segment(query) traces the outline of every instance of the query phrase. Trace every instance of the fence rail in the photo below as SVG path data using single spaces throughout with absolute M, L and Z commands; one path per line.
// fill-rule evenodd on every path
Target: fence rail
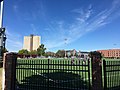
M 104 60 L 103 61 L 103 65 L 101 58 L 99 54 L 97 55 L 95 51 L 95 54 L 91 55 L 92 56 L 90 62 L 89 60 L 85 61 L 86 60 L 72 59 L 47 59 L 17 59 L 17 54 L 15 53 L 8 53 L 4 55 L 3 69 L 4 75 L 3 80 L 4 78 L 3 90 L 91 90 L 89 89 L 96 90 L 103 90 L 103 88 L 104 86 L 104 90 L 120 90 L 120 60 L 115 61 L 115 60 L 110 61 Z M 103 71 L 103 76 L 102 75 L 102 69 Z M 102 84 L 102 79 L 103 81 L 103 85 Z M 91 79 L 90 77 L 91 74 Z
M 120 90 L 120 61 L 107 61 L 103 60 L 104 76 L 104 90 L 110 90 L 108 89 L 113 90 Z
M 33 60 L 27 59 L 22 60 L 18 59 L 17 62 L 16 71 L 16 75 L 17 83 L 18 90 L 58 90 L 62 89 L 69 90 L 90 90 L 90 65 L 89 60 L 85 62 L 82 60 L 66 60 L 68 59 L 62 60 L 52 60 L 48 59 L 40 60 L 42 59 Z

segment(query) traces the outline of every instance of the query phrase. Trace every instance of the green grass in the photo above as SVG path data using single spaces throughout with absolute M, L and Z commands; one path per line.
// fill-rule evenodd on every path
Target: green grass
M 120 61 L 120 59 L 114 59 L 102 58 L 105 59 L 107 61 Z
M 107 79 L 107 86 L 108 88 L 113 87 L 115 87 L 120 86 L 120 59 L 115 59 L 111 60 L 106 60 L 106 65 L 115 65 L 113 66 L 108 66 L 106 67 L 106 71 L 110 71 L 106 73 Z
M 35 82 L 33 83 L 38 82 L 34 79 L 37 77 L 37 80 L 39 76 L 39 83 L 43 83 L 43 84 L 47 83 L 48 78 L 49 76 L 51 86 L 53 83 L 53 81 L 59 81 L 64 83 L 60 86 L 63 87 L 61 86 L 65 87 L 63 86 L 72 87 L 76 87 L 76 88 L 80 87 L 80 84 L 80 83 L 85 84 L 83 85 L 81 85 L 83 87 L 85 85 L 86 85 L 85 87 L 89 86 L 88 85 L 88 66 L 83 66 L 80 65 L 85 65 L 81 59 L 81 61 L 75 60 L 73 65 L 72 63 L 71 65 L 71 60 L 69 59 L 59 59 L 61 60 L 57 59 L 51 60 L 49 62 L 49 67 L 48 64 L 48 60 L 46 59 L 42 60 L 44 59 L 32 59 L 28 60 L 18 60 L 18 63 L 25 64 L 23 65 L 19 65 L 16 67 L 20 69 L 17 69 L 16 74 L 17 72 L 17 79 L 19 83 L 19 84 L 28 83 L 28 81 L 32 83 Z M 87 62 L 86 62 L 86 65 L 89 63 Z M 31 82 L 31 78 L 32 80 L 34 82 Z M 33 64 L 31 65 L 28 64 Z M 49 72 L 48 70 L 49 68 Z M 38 65 L 35 65 L 36 64 Z M 25 69 L 22 69 L 23 68 Z
M 28 84 L 28 81 L 32 83 L 34 82 L 35 83 L 36 79 L 35 79 L 37 76 L 37 80 L 39 76 L 39 81 L 42 81 L 44 85 L 46 83 L 47 85 L 46 77 L 48 77 L 52 80 L 56 80 L 63 81 L 71 80 L 72 81 L 73 79 L 74 86 L 73 84 L 71 85 L 72 82 L 63 83 L 65 84 L 63 85 L 69 86 L 78 87 L 81 82 L 81 81 L 78 80 L 84 80 L 82 81 L 88 82 L 88 72 L 82 72 L 81 70 L 87 71 L 88 69 L 88 67 L 83 67 L 79 65 L 84 65 L 83 61 L 81 59 L 80 63 L 76 58 L 73 65 L 72 63 L 71 65 L 71 59 L 50 59 L 49 63 L 49 67 L 48 66 L 48 59 L 28 59 L 30 60 L 26 59 L 27 60 L 23 59 L 21 59 L 17 60 L 18 63 L 22 63 L 25 65 L 18 65 L 17 68 L 25 68 L 23 69 L 17 69 L 16 73 L 17 79 L 20 84 L 26 83 L 27 82 Z M 118 74 L 118 72 L 116 73 L 111 73 L 107 74 L 107 82 L 108 82 L 107 86 L 110 87 L 112 86 L 109 83 L 110 79 L 108 78 L 111 78 L 111 82 L 115 85 L 117 86 L 119 84 L 118 81 L 119 81 L 120 77 L 120 71 Z M 120 59 L 104 59 L 107 61 L 115 61 L 114 64 L 118 62 Z M 104 81 L 104 76 L 103 71 L 102 69 L 102 77 Z M 90 74 L 92 74 L 91 71 L 91 63 L 90 66 Z M 119 69 L 120 67 L 115 67 L 115 69 L 117 68 Z M 33 64 L 31 65 L 26 65 L 28 64 Z M 89 77 L 92 79 L 92 76 Z M 49 69 L 49 73 L 48 70 L 48 68 Z M 86 64 L 88 63 L 87 61 Z M 33 65 L 36 64 L 38 65 Z M 79 81 L 74 81 L 77 80 Z M 109 64 L 108 62 L 107 64 Z M 117 79 L 118 77 L 119 79 Z M 33 82 L 31 82 L 32 80 Z M 52 65 L 53 64 L 55 65 Z
M 107 85 L 107 88 L 111 88 L 112 89 L 113 88 L 114 89 L 113 87 L 116 87 L 120 85 L 120 59 L 105 59 L 106 62 L 106 65 L 116 65 L 116 64 L 119 64 L 119 66 L 108 66 L 106 68 L 107 71 L 111 71 L 111 72 L 106 72 L 106 77 L 108 77 L 106 78 L 107 79 L 107 84 L 106 85 Z M 103 70 L 103 66 L 102 66 L 102 79 L 103 79 L 103 86 L 104 86 L 104 70 Z M 118 70 L 114 72 L 110 70 Z M 103 59 L 102 59 L 103 60 Z M 116 90 L 116 89 L 115 90 Z M 118 89 L 119 90 L 119 89 Z

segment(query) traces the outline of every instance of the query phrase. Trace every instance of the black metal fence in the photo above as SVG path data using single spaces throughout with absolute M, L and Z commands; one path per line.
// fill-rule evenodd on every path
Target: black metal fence
M 19 59 L 17 60 L 16 73 L 16 86 L 17 90 L 90 90 L 91 87 L 90 82 L 90 67 L 89 60 L 85 61 L 76 59 L 72 60 L 73 59 L 55 59 L 57 60 L 49 59 L 24 59 L 24 60 Z
M 104 90 L 120 90 L 120 61 L 107 61 L 103 60 L 103 64 L 104 74 Z

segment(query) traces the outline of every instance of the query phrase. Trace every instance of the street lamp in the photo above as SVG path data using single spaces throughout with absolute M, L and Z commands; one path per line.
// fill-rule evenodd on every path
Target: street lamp
M 65 45 L 68 44 L 66 43 L 67 39 L 67 38 L 63 39 L 65 40 Z M 66 57 L 66 49 L 65 51 L 65 59 Z
M 4 3 L 3 0 L 0 0 L 1 6 L 0 11 L 1 9 L 0 14 L 0 64 L 2 62 L 2 54 L 3 46 L 5 48 L 6 35 L 5 34 L 5 27 L 4 29 L 2 23 L 3 25 L 3 11 L 4 7 L 3 9 L 4 5 L 3 7 Z M 0 66 L 1 66 L 2 65 L 0 65 Z
M 4 3 L 3 0 L 0 0 L 1 5 L 0 12 L 0 28 L 2 28 L 3 20 L 3 15 L 4 5 L 3 7 Z

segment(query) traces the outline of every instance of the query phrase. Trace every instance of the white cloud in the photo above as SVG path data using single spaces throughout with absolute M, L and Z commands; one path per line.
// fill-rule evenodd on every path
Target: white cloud
M 81 22 L 82 23 L 83 23 L 88 19 L 89 19 L 92 14 L 92 5 L 89 5 L 87 9 L 81 9 L 83 8 L 77 9 L 72 10 L 72 12 L 80 14 L 78 15 L 80 16 L 75 19 Z
M 18 5 L 13 5 L 13 10 L 16 12 L 18 12 Z
M 43 18 L 46 23 L 47 23 L 48 27 L 43 30 L 42 29 L 44 36 L 44 43 L 48 49 L 63 46 L 61 45 L 65 45 L 65 38 L 67 39 L 66 43 L 68 44 L 77 40 L 82 36 L 92 31 L 96 30 L 101 27 L 104 26 L 112 21 L 116 18 L 120 16 L 120 0 L 114 0 L 112 3 L 110 8 L 106 8 L 100 12 L 93 16 L 93 13 L 96 11 L 94 10 L 92 4 L 85 8 L 80 8 L 72 10 L 71 9 L 71 13 L 75 13 L 76 14 L 76 18 L 75 16 L 74 19 L 73 23 L 68 24 L 69 22 L 64 21 L 66 20 L 56 21 L 52 23 L 49 23 L 49 19 L 48 21 L 47 16 L 45 13 L 45 11 L 43 5 L 41 5 L 41 9 L 37 11 L 39 11 L 43 14 Z M 22 36 L 17 33 L 13 32 L 10 32 L 10 30 L 5 32 L 7 33 L 7 45 L 8 49 L 13 50 L 17 50 L 21 49 L 23 44 L 22 43 Z M 35 24 L 31 23 L 30 26 L 32 28 L 31 33 L 32 33 L 36 34 L 39 28 Z M 18 6 L 16 5 L 14 5 L 13 8 L 16 11 L 18 11 Z M 36 15 L 38 14 L 34 14 L 33 13 L 32 18 L 36 18 L 37 17 Z M 29 15 L 27 16 L 26 14 L 27 18 Z M 44 31 L 45 29 L 45 33 Z M 41 33 L 40 34 L 41 36 Z
M 102 27 L 111 22 L 116 18 L 119 17 L 118 13 L 120 13 L 120 1 L 118 0 L 114 1 L 113 1 L 111 5 L 112 5 L 111 7 L 107 9 L 107 8 L 104 10 L 98 13 L 94 16 L 92 14 L 94 10 L 92 9 L 92 5 L 89 5 L 87 9 L 84 9 L 84 10 L 80 8 L 81 9 L 76 9 L 72 10 L 72 13 L 76 13 L 80 15 L 76 17 L 75 16 L 75 21 L 69 25 L 64 21 L 64 23 L 61 23 L 59 20 L 58 23 L 55 23 L 56 27 L 57 28 L 53 28 L 55 29 L 57 33 L 54 33 L 57 35 L 55 35 L 52 33 L 51 33 L 54 30 L 51 30 L 53 29 L 48 30 L 50 36 L 46 36 L 50 39 L 45 41 L 45 45 L 47 45 L 47 48 L 52 48 L 61 46 L 65 44 L 65 43 L 64 39 L 67 38 L 67 44 L 68 44 L 74 41 L 79 39 L 79 38 L 85 34 L 90 32 L 93 31 L 97 30 L 98 28 Z M 66 26 L 67 24 L 67 28 Z M 52 31 L 50 32 L 50 30 Z M 51 36 L 52 35 L 54 36 Z M 50 40 L 52 41 L 49 41 Z
M 17 52 L 18 50 L 22 49 L 22 44 L 23 46 L 22 41 L 22 36 L 20 34 L 13 32 L 8 31 L 9 29 L 7 27 L 6 32 L 6 38 L 7 36 L 6 43 L 6 48 L 7 48 L 9 52 L 13 52 L 13 51 Z

